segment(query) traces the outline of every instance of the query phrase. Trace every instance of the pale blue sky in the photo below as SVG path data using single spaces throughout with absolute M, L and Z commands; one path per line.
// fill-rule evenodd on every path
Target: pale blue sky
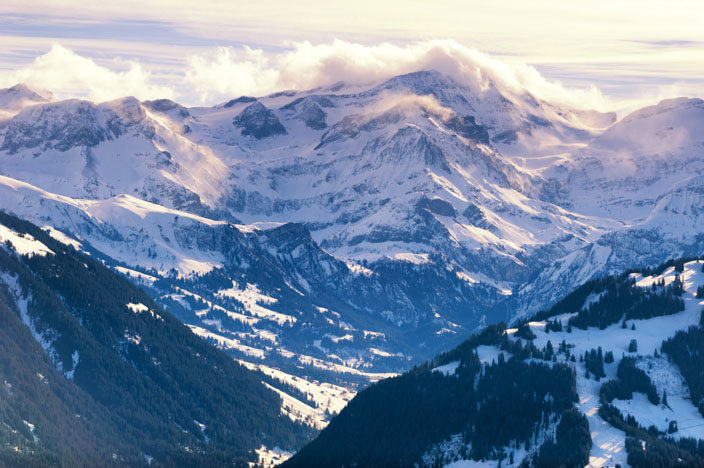
M 524 63 L 533 66 L 547 79 L 571 88 L 597 87 L 604 96 L 601 107 L 630 107 L 639 102 L 677 95 L 704 96 L 704 3 L 696 1 L 600 0 L 585 2 L 543 0 L 457 1 L 274 1 L 118 1 L 106 6 L 72 1 L 29 1 L 3 0 L 0 11 L 0 87 L 21 80 L 52 90 L 59 98 L 74 95 L 103 99 L 126 93 L 145 98 L 165 94 L 188 104 L 213 103 L 233 95 L 270 92 L 277 88 L 309 86 L 316 81 L 367 75 L 365 67 L 373 67 L 372 77 L 382 76 L 379 60 L 397 63 L 387 68 L 389 73 L 413 67 L 414 54 L 426 57 L 430 48 L 417 46 L 429 40 L 451 40 L 455 46 L 480 51 L 503 63 L 519 66 Z M 361 67 L 337 78 L 328 65 L 336 56 Z M 380 43 L 391 43 L 395 48 L 378 49 Z M 289 74 L 278 73 L 285 66 Z

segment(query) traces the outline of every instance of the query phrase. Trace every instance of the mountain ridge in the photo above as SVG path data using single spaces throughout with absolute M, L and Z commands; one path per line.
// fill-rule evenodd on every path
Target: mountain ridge
M 567 108 L 494 83 L 463 82 L 433 70 L 398 76 L 362 89 L 345 86 L 234 99 L 212 107 L 187 107 L 165 100 L 139 102 L 129 98 L 99 104 L 85 103 L 87 120 L 74 119 L 74 101 L 35 105 L 0 121 L 0 144 L 17 149 L 0 151 L 0 200 L 3 208 L 43 226 L 49 226 L 145 288 L 154 299 L 200 333 L 220 340 L 234 356 L 260 366 L 264 359 L 307 379 L 328 371 L 327 382 L 357 387 L 368 375 L 397 372 L 433 356 L 488 323 L 529 316 L 590 278 L 695 252 L 702 247 L 699 182 L 701 151 L 695 130 L 701 119 L 697 101 L 665 101 L 657 115 L 648 110 L 614 123 L 614 115 Z M 682 138 L 668 151 L 657 145 L 646 156 L 630 149 L 668 140 L 658 132 L 669 127 Z M 22 114 L 40 116 L 46 108 L 58 109 L 59 119 L 23 120 Z M 269 125 L 277 131 L 260 139 L 241 131 Z M 75 129 L 56 140 L 52 129 L 57 122 Z M 272 239 L 286 231 L 282 245 Z M 23 138 L 39 146 L 20 145 Z

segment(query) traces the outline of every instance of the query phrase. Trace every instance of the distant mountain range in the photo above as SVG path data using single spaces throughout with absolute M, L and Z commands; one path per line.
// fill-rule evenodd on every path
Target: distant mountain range
M 212 107 L 186 107 L 168 100 L 140 101 L 132 97 L 101 103 L 78 100 L 54 101 L 50 95 L 20 85 L 0 91 L 0 209 L 24 218 L 126 277 L 198 335 L 277 382 L 289 417 L 319 429 L 364 385 L 408 368 L 456 345 L 488 324 L 525 318 L 554 303 L 588 280 L 637 266 L 657 265 L 669 258 L 699 255 L 704 247 L 701 179 L 704 167 L 704 100 L 683 98 L 663 101 L 618 120 L 613 113 L 579 110 L 551 103 L 483 76 L 463 83 L 433 70 L 398 76 L 365 89 L 344 84 L 305 91 L 285 91 L 262 97 L 243 96 Z

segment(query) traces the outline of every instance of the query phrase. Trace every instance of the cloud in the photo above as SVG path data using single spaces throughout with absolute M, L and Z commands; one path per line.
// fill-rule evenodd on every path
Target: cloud
M 112 62 L 116 70 L 99 65 L 94 60 L 82 56 L 58 44 L 54 44 L 47 53 L 38 57 L 29 65 L 14 71 L 8 71 L 0 73 L 0 84 L 7 86 L 23 82 L 32 88 L 50 90 L 56 99 L 73 98 L 84 98 L 96 101 L 104 101 L 130 95 L 143 99 L 164 97 L 169 98 L 174 96 L 174 89 L 166 84 L 160 84 L 137 61 L 123 61 L 115 58 Z
M 521 63 L 507 63 L 451 40 L 434 40 L 418 42 L 402 46 L 388 43 L 368 45 L 336 40 L 330 43 L 314 45 L 309 42 L 288 43 L 288 50 L 275 54 L 249 48 L 219 48 L 210 56 L 194 56 L 187 59 L 188 68 L 186 78 L 205 100 L 216 97 L 237 96 L 242 94 L 261 95 L 284 89 L 304 90 L 333 84 L 342 81 L 349 85 L 367 85 L 401 74 L 421 70 L 433 69 L 448 74 L 463 84 L 480 91 L 492 83 L 505 90 L 516 92 L 528 91 L 540 98 L 578 108 L 606 108 L 608 103 L 596 87 L 570 88 L 544 78 L 534 67 Z
M 389 43 L 372 45 L 336 40 L 328 43 L 288 42 L 276 53 L 248 47 L 224 47 L 209 49 L 177 59 L 169 58 L 168 64 L 117 59 L 96 61 L 57 44 L 25 66 L 16 70 L 0 71 L 0 87 L 23 82 L 31 87 L 50 90 L 57 99 L 76 97 L 102 101 L 129 95 L 142 99 L 170 98 L 188 105 L 210 105 L 242 95 L 262 96 L 272 92 L 288 89 L 302 90 L 331 85 L 342 81 L 351 86 L 370 85 L 400 74 L 431 69 L 446 73 L 462 84 L 480 92 L 491 83 L 508 93 L 519 93 L 525 90 L 542 99 L 555 103 L 581 109 L 616 110 L 625 111 L 651 103 L 656 99 L 684 94 L 698 95 L 699 81 L 673 83 L 665 77 L 653 77 L 649 68 L 628 67 L 629 74 L 634 74 L 629 86 L 630 94 L 604 96 L 596 86 L 566 86 L 547 78 L 531 65 L 478 51 L 452 40 L 427 40 L 400 45 Z M 581 64 L 570 76 L 574 83 L 579 75 L 583 82 L 598 82 L 610 93 L 614 88 L 600 70 L 606 66 L 613 71 L 618 64 Z M 562 70 L 558 65 L 552 71 Z
M 215 99 L 225 99 L 229 97 L 248 94 L 259 95 L 274 91 L 278 85 L 279 79 L 279 72 L 266 56 L 262 50 L 255 50 L 246 46 L 240 49 L 219 47 L 211 57 L 196 55 L 188 58 L 187 63 L 186 80 L 195 86 L 201 101 L 205 102 Z

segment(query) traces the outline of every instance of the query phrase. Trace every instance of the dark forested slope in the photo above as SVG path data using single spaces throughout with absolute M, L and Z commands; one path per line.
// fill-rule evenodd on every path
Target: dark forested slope
M 0 212 L 0 223 L 7 241 L 0 246 L 0 390 L 0 461 L 10 465 L 95 465 L 152 463 L 158 465 L 240 465 L 254 459 L 254 450 L 262 445 L 295 448 L 311 436 L 310 430 L 281 415 L 280 398 L 261 383 L 262 378 L 190 332 L 188 328 L 162 310 L 140 289 L 94 260 L 57 241 L 33 225 Z M 31 252 L 38 245 L 50 252 Z

